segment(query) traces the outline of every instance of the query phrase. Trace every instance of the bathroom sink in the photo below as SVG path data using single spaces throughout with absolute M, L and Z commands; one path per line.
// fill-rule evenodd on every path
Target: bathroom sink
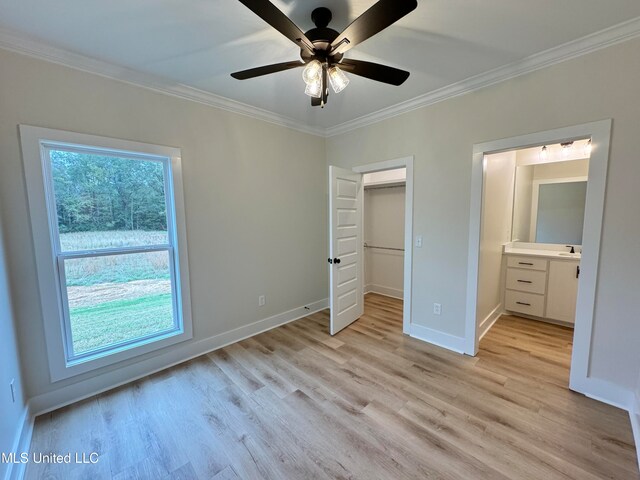
M 573 253 L 563 252 L 559 252 L 558 255 L 560 256 L 574 258 L 580 258 L 581 254 L 579 253 Z

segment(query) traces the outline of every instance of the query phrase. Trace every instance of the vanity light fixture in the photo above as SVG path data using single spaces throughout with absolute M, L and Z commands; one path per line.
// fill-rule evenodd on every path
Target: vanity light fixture
M 566 158 L 567 157 L 568 157 L 572 149 L 574 141 L 569 141 L 571 142 L 567 142 L 561 143 L 562 151 L 562 156 Z
M 543 146 L 539 156 L 541 161 L 546 161 L 548 158 L 548 150 L 547 146 Z
M 589 139 L 585 147 L 585 152 L 584 152 L 587 157 L 590 157 L 592 150 L 592 141 L 593 140 Z

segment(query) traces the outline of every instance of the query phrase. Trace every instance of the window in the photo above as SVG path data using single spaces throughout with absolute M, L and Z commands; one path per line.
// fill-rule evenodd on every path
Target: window
M 184 227 L 179 151 L 175 149 L 22 126 L 21 133 L 45 326 L 52 378 L 63 378 L 191 338 L 190 312 L 186 279 L 186 249 Z

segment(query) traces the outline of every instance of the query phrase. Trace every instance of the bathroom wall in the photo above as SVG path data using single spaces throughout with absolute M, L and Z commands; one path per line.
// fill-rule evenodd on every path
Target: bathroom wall
M 515 173 L 516 169 L 516 153 L 512 151 L 488 156 L 485 158 L 482 225 L 479 272 L 477 315 L 480 323 L 480 335 L 487 331 L 502 311 L 502 291 L 501 287 L 502 261 L 502 246 L 511 241 Z
M 588 177 L 589 163 L 589 159 L 583 159 L 577 160 L 563 162 L 549 163 L 531 166 L 534 170 L 533 180 L 535 180 L 581 177 Z
M 533 187 L 533 180 L 535 171 L 535 167 L 516 167 L 513 223 L 512 241 L 530 242 L 531 210 Z
M 375 246 L 398 248 L 404 248 L 405 210 L 405 202 L 406 188 L 403 184 L 398 186 L 377 188 L 366 188 L 364 192 L 364 237 L 367 244 Z M 403 297 L 404 252 L 378 249 L 365 249 L 365 292 L 374 292 L 399 298 Z

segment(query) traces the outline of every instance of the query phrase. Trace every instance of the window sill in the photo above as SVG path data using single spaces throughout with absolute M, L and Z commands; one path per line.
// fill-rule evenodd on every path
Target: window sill
M 65 362 L 58 365 L 51 365 L 50 371 L 51 377 L 51 381 L 55 382 L 96 370 L 105 367 L 161 349 L 179 343 L 192 339 L 192 334 L 179 330 L 169 332 L 165 334 L 157 336 L 132 344 L 124 345 L 105 352 L 101 352 L 97 354 Z

